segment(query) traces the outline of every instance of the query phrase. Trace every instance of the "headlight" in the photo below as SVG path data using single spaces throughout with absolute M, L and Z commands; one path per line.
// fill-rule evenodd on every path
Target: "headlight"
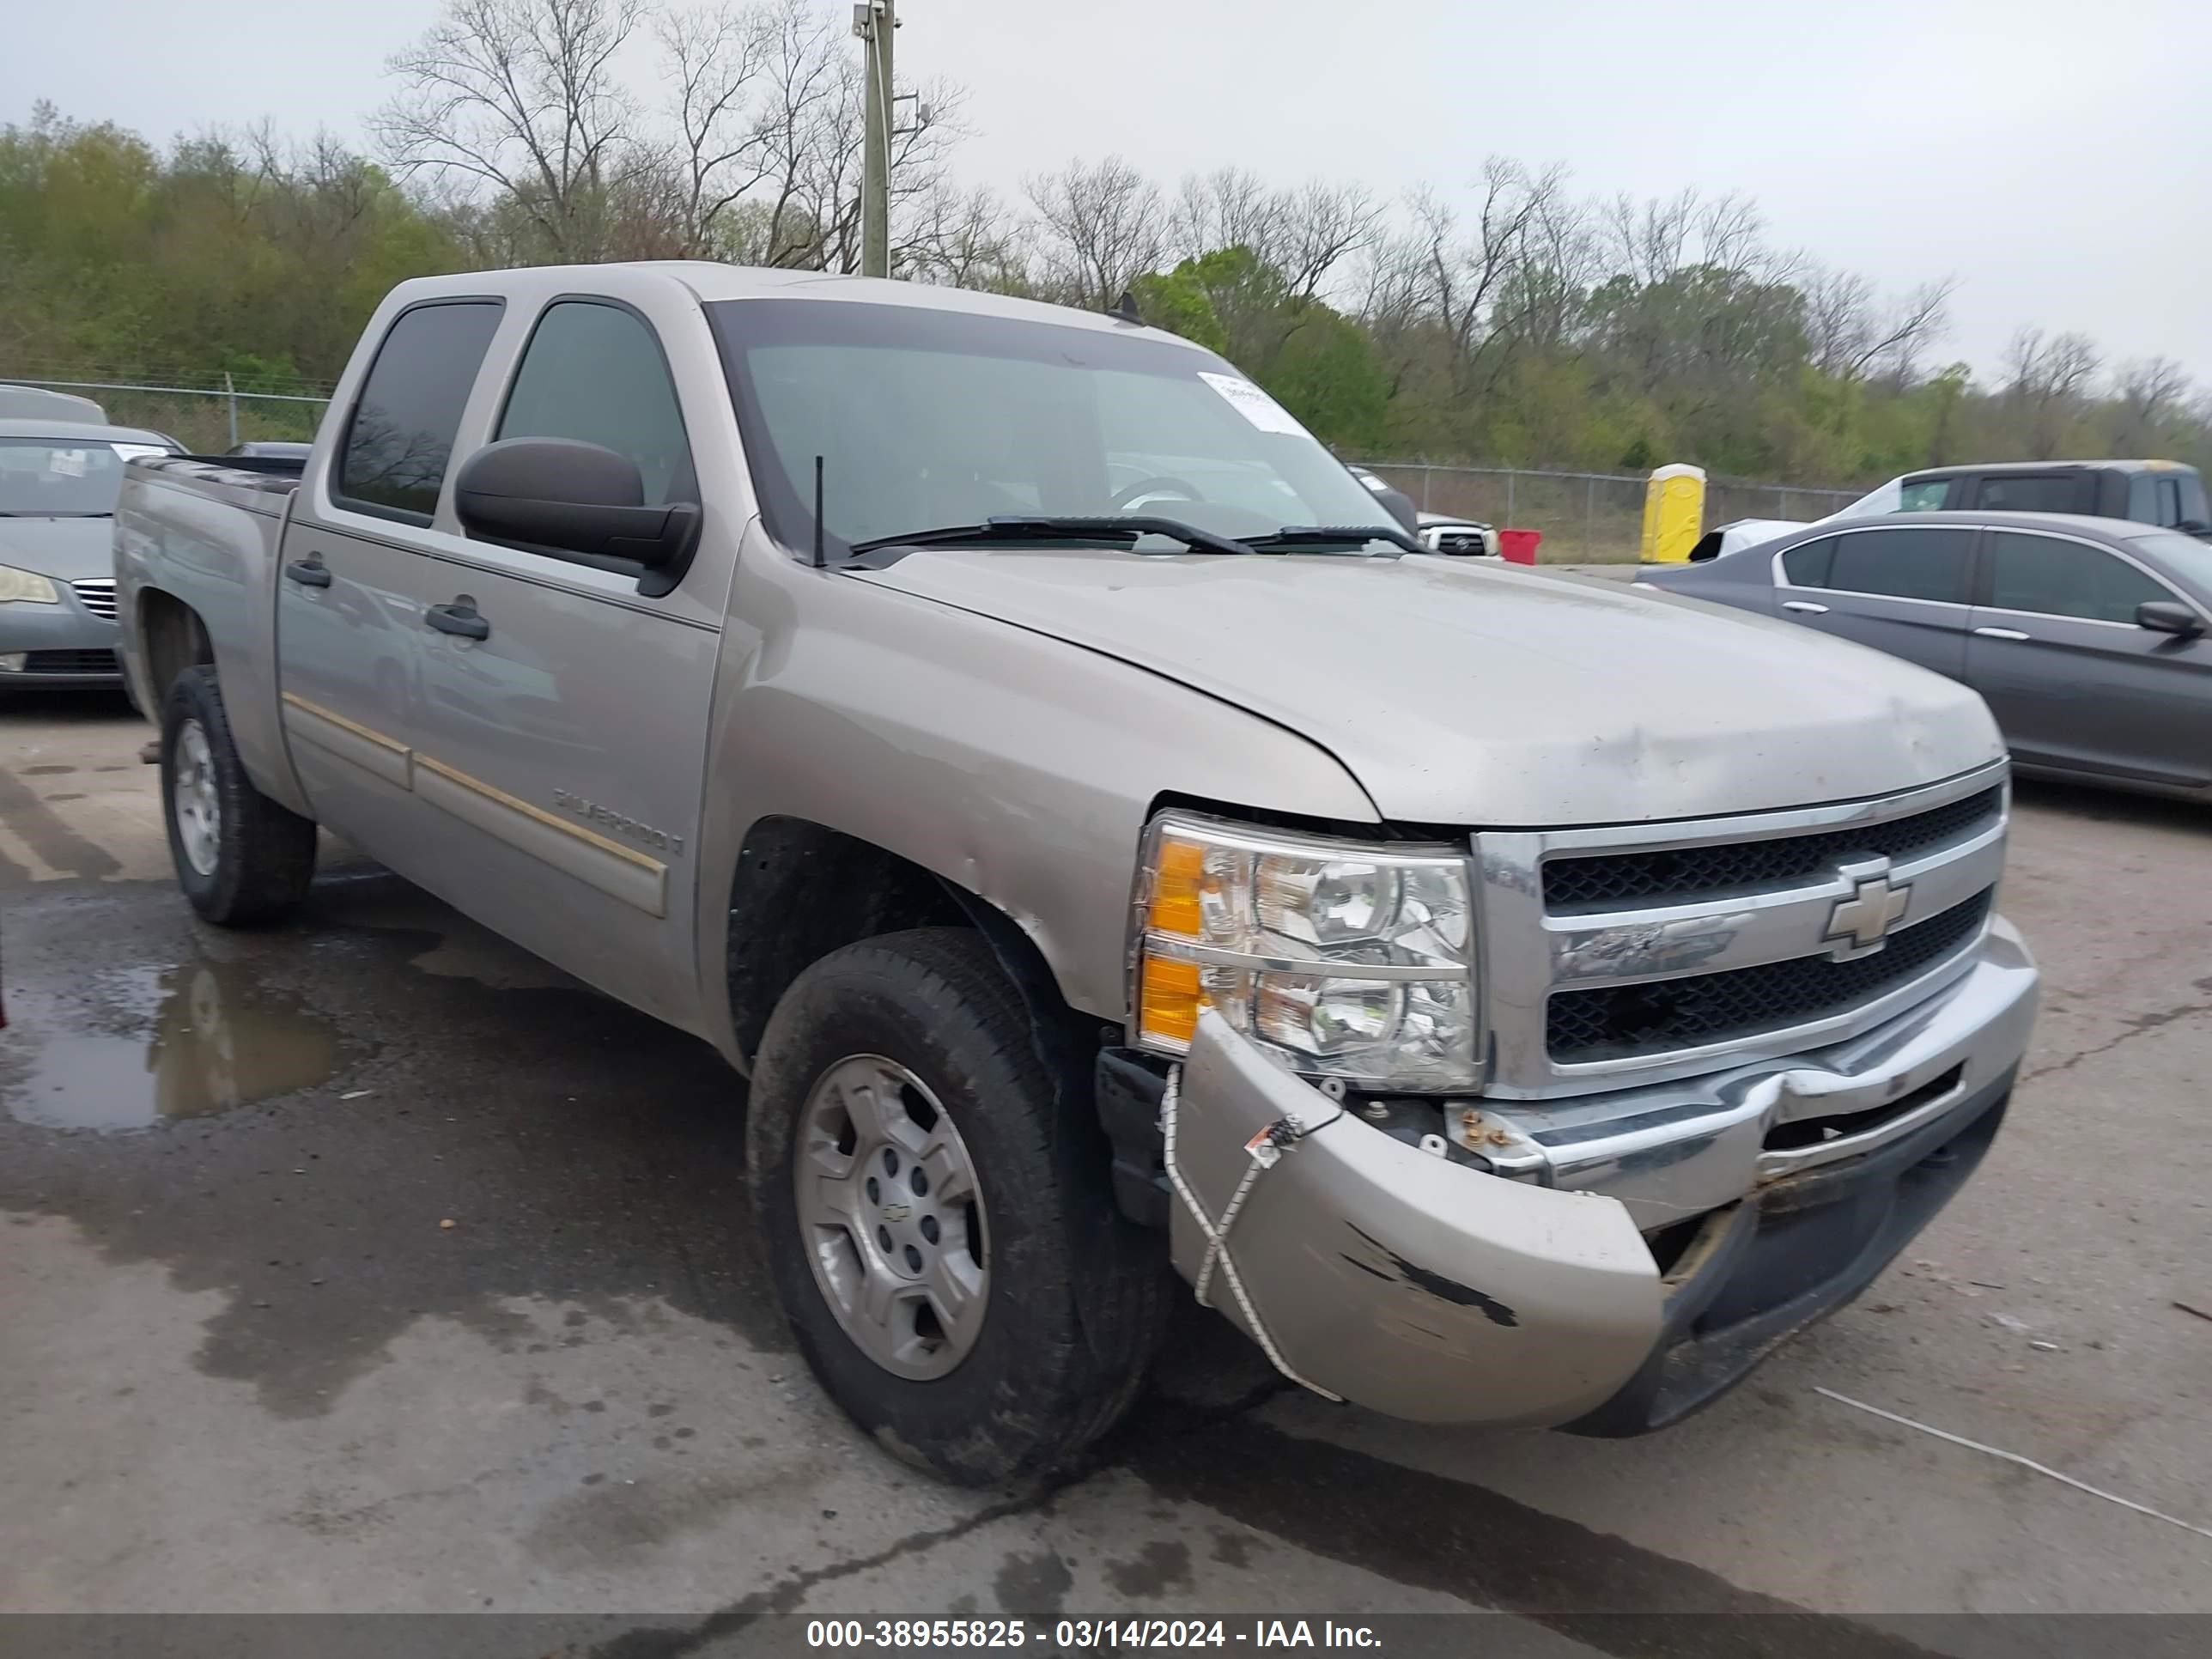
M 1212 1006 L 1241 1031 L 1301 1073 L 1422 1091 L 1472 1088 L 1477 1081 L 1468 868 L 1464 854 L 1448 848 L 1373 845 L 1279 832 L 1171 811 L 1149 826 L 1138 893 L 1134 1036 L 1140 1048 L 1171 1055 L 1187 1053 L 1201 1007 Z
M 53 581 L 45 575 L 0 564 L 0 603 L 55 604 L 58 602 L 58 592 Z

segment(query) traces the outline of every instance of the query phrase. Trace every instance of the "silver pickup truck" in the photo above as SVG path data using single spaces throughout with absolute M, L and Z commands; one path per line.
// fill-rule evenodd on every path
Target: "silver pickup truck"
M 885 1447 L 957 1480 L 989 1481 L 1061 1462 L 1109 1426 L 1141 1385 L 1167 1308 L 1168 1263 L 1304 1387 L 1412 1420 L 1636 1433 L 1680 1419 L 1740 1380 L 1778 1340 L 1855 1295 L 1967 1178 L 1998 1128 L 2030 1028 L 2037 971 L 1996 907 L 2009 810 L 2002 741 L 1971 691 L 1859 647 L 1671 599 L 1425 555 L 1295 419 L 1218 357 L 1127 319 L 907 284 L 670 263 L 454 276 L 404 283 L 374 317 L 306 461 L 135 460 L 117 523 L 116 573 L 129 675 L 160 722 L 165 804 L 179 881 L 210 922 L 264 922 L 308 895 L 319 824 L 592 986 L 714 1043 L 748 1080 L 750 1197 L 791 1328 L 827 1389 Z

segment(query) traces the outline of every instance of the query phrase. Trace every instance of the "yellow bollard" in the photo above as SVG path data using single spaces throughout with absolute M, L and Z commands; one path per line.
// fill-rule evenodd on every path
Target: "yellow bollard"
M 1639 557 L 1643 562 L 1685 562 L 1702 534 L 1702 514 L 1706 478 L 1701 467 L 1676 463 L 1656 469 L 1648 480 L 1642 527 Z

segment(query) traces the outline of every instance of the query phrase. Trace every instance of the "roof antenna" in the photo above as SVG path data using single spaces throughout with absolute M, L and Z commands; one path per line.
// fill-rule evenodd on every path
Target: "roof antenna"
M 1141 325 L 1143 321 L 1132 291 L 1125 289 L 1117 304 L 1105 313 L 1124 322 Z
M 818 453 L 814 459 L 814 493 L 812 563 L 815 568 L 822 568 L 824 565 L 823 535 L 823 457 Z

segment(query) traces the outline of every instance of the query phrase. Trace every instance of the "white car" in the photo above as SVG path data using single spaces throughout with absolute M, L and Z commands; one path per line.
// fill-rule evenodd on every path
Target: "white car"
M 1487 523 L 1425 512 L 1419 514 L 1416 538 L 1432 551 L 1455 556 L 1498 557 L 1501 550 L 1496 529 Z

